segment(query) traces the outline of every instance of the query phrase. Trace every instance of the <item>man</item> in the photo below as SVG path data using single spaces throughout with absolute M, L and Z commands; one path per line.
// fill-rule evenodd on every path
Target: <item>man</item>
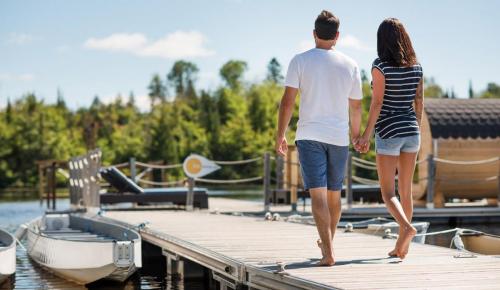
M 362 96 L 360 72 L 356 63 L 350 58 L 334 49 L 339 37 L 339 19 L 330 12 L 322 11 L 315 21 L 314 36 L 316 47 L 294 57 L 289 65 L 285 83 L 285 91 L 280 104 L 278 128 L 276 140 L 276 150 L 278 154 L 285 155 L 287 150 L 287 142 L 285 135 L 293 110 L 296 96 L 300 90 L 299 118 L 296 135 L 296 141 L 305 189 L 309 190 L 312 202 L 312 211 L 320 238 L 318 245 L 321 249 L 323 257 L 317 265 L 324 266 L 331 266 L 335 263 L 332 242 L 341 213 L 340 195 L 348 156 L 349 140 L 349 119 L 353 144 L 358 141 L 361 119 L 361 102 Z

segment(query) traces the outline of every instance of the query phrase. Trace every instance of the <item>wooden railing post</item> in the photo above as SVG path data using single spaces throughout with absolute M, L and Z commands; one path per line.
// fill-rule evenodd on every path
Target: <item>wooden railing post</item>
M 282 156 L 281 155 L 277 155 L 276 158 L 276 189 L 278 190 L 282 190 L 284 187 L 284 160 Z
M 271 172 L 270 161 L 270 155 L 269 151 L 264 153 L 263 168 L 263 181 L 264 201 L 264 211 L 267 212 L 270 210 L 270 199 L 269 201 L 270 195 L 270 176 Z
M 136 168 L 136 163 L 135 157 L 131 157 L 129 162 L 130 164 L 130 172 L 131 180 L 135 182 L 137 182 L 136 177 L 137 173 Z
M 434 199 L 435 179 L 435 164 L 433 158 L 433 154 L 429 154 L 427 158 L 428 164 L 428 178 L 427 189 L 426 206 L 429 210 L 430 209 L 434 208 Z
M 499 155 L 498 166 L 497 183 L 498 184 L 497 193 L 497 204 L 499 208 L 500 206 L 500 157 Z
M 346 178 L 347 176 L 346 185 L 346 191 L 345 189 L 347 205 L 349 209 L 352 208 L 353 200 L 352 181 L 352 155 L 349 151 L 348 155 L 346 171 Z
M 186 210 L 189 211 L 193 211 L 194 207 L 193 205 L 194 197 L 194 190 L 195 182 L 194 178 L 190 177 L 188 177 L 188 190 L 186 198 Z

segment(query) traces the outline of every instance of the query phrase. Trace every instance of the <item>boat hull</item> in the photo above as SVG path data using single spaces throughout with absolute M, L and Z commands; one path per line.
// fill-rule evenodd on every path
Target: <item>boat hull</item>
M 72 224 L 97 230 L 100 234 L 108 230 L 110 235 L 115 237 L 109 239 L 87 238 L 80 238 L 76 235 L 66 232 L 46 236 L 40 229 L 45 223 L 41 218 L 29 223 L 27 234 L 28 255 L 36 262 L 46 269 L 63 278 L 79 284 L 87 284 L 102 279 L 108 279 L 123 282 L 141 266 L 141 243 L 139 235 L 135 232 L 120 226 L 80 217 L 71 217 Z M 116 241 L 119 232 L 127 233 L 124 235 L 132 238 L 125 242 Z M 120 249 L 127 252 L 127 259 L 120 259 L 118 255 Z M 64 226 L 66 221 L 57 221 Z
M 0 230 L 0 241 L 2 245 L 0 248 L 0 284 L 1 284 L 16 272 L 16 242 L 13 236 L 6 231 Z
M 460 235 L 464 245 L 465 249 L 471 252 L 486 255 L 500 255 L 500 236 L 489 235 L 482 233 L 466 233 Z

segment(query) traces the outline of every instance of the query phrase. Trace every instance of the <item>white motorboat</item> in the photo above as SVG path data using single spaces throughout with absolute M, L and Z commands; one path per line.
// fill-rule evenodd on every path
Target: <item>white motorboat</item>
M 90 218 L 81 214 L 71 214 L 65 213 L 59 214 L 51 213 L 38 218 L 27 224 L 27 250 L 30 257 L 43 267 L 61 277 L 79 284 L 87 284 L 102 279 L 108 279 L 122 282 L 142 266 L 141 245 L 140 235 L 135 231 L 128 228 L 101 220 L 97 217 Z
M 0 285 L 7 280 L 10 276 L 14 274 L 16 269 L 16 240 L 11 234 L 4 230 L 0 229 Z

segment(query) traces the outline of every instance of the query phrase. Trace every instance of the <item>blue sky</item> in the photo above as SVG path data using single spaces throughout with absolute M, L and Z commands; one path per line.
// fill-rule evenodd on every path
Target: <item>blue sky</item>
M 185 59 L 195 62 L 200 68 L 198 89 L 215 89 L 220 83 L 218 72 L 221 65 L 229 59 L 241 59 L 248 62 L 247 82 L 257 81 L 265 77 L 267 61 L 276 56 L 285 69 L 292 56 L 312 45 L 313 20 L 322 9 L 329 9 L 341 19 L 341 38 L 338 49 L 353 57 L 363 69 L 369 70 L 371 63 L 376 56 L 376 31 L 380 22 L 387 17 L 398 17 L 406 25 L 425 74 L 433 77 L 445 88 L 454 89 L 459 97 L 466 97 L 470 79 L 476 91 L 483 90 L 488 82 L 500 82 L 500 39 L 498 30 L 500 26 L 500 1 L 306 1 L 222 0 L 200 1 L 111 1 L 22 1 L 6 0 L 0 2 L 0 107 L 5 104 L 7 98 L 15 99 L 26 92 L 33 91 L 48 102 L 55 101 L 57 88 L 61 88 L 69 107 L 87 106 L 96 94 L 106 101 L 110 101 L 119 93 L 126 96 L 133 91 L 142 107 L 147 108 L 147 86 L 153 73 L 166 74 L 176 59 Z

